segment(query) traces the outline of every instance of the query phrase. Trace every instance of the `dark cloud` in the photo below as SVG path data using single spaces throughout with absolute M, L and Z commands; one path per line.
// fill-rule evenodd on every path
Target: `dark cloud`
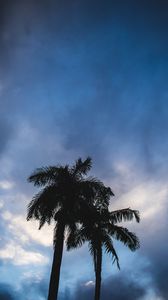
M 20 294 L 26 295 L 24 297 L 25 300 L 26 300 L 38 298 L 43 297 L 45 300 L 47 297 L 48 291 L 48 287 L 45 279 L 39 280 L 35 279 L 37 278 L 33 278 L 26 281 L 22 282 L 22 285 L 20 290 Z
M 141 285 L 140 283 L 136 282 L 135 282 L 126 275 L 127 276 L 114 276 L 110 277 L 103 282 L 101 295 L 102 299 L 111 300 L 111 299 L 120 300 L 126 299 L 127 300 L 137 300 L 142 299 L 143 295 L 144 297 L 146 293 L 146 288 Z M 74 293 L 71 295 L 69 291 L 70 290 L 65 290 L 64 294 L 60 295 L 60 299 L 63 300 L 69 299 L 68 300 L 74 299 L 77 300 L 77 299 L 86 300 L 92 300 L 94 297 L 94 287 L 92 286 L 85 286 L 84 282 L 78 282 L 75 289 Z
M 0 157 L 6 149 L 8 145 L 8 143 L 13 136 L 14 131 L 11 125 L 7 120 L 2 117 L 0 120 Z
M 107 300 L 115 299 L 118 300 L 124 300 L 122 299 L 129 300 L 137 300 L 142 298 L 146 293 L 146 288 L 141 285 L 140 283 L 136 282 L 135 282 L 128 277 L 130 276 L 128 273 L 127 275 L 122 277 L 120 276 L 112 277 L 105 281 L 102 288 L 102 297 Z
M 0 299 L 3 300 L 19 300 L 18 295 L 15 291 L 11 286 L 6 284 L 0 283 Z
M 33 280 L 25 280 L 25 282 L 22 282 L 21 288 L 19 290 L 15 291 L 15 290 L 11 285 L 0 283 L 0 299 L 3 300 L 19 300 L 24 298 L 26 300 L 34 299 L 38 299 L 42 297 L 44 297 L 45 300 L 47 296 L 47 288 L 46 281 L 42 280 L 37 282 L 37 279 L 33 278 L 31 279 Z
M 131 160 L 132 164 L 143 174 L 151 176 L 151 174 L 159 177 L 167 172 L 167 168 L 163 161 L 168 161 L 168 142 L 167 138 L 168 118 L 168 110 L 166 102 L 158 100 L 149 100 L 145 103 L 142 101 L 137 102 L 133 99 L 124 102 L 120 99 L 114 100 L 111 97 L 111 102 L 106 104 L 105 100 L 102 105 L 96 106 L 96 101 L 93 103 L 80 104 L 80 108 L 74 108 L 69 116 L 68 126 L 65 128 L 63 124 L 64 131 L 64 135 L 66 131 L 65 148 L 70 149 L 77 148 L 79 153 L 90 154 L 93 158 L 95 163 L 99 169 L 103 166 L 102 170 L 106 168 L 106 172 L 109 171 L 109 177 L 118 175 L 113 173 L 113 164 L 115 164 L 118 159 L 125 161 Z M 109 165 L 109 157 L 111 157 L 111 162 Z M 104 89 L 104 95 L 107 93 Z M 141 160 L 140 167 L 139 164 L 139 160 Z
M 148 266 L 147 271 L 150 275 L 152 279 L 152 284 L 153 288 L 158 296 L 163 298 L 165 300 L 167 299 L 168 292 L 167 277 L 168 264 L 167 257 L 167 249 L 166 245 L 168 244 L 168 237 L 166 233 L 165 235 L 165 230 L 158 230 L 156 229 L 155 235 L 150 237 L 150 239 L 146 240 L 145 247 L 143 251 L 143 254 L 147 256 L 150 263 L 149 268 Z

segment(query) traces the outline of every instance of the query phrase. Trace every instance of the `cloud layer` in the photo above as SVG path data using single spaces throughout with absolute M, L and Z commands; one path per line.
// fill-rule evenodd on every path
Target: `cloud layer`
M 22 292 L 27 290 L 27 299 L 46 299 L 52 253 L 52 228 L 45 227 L 39 232 L 37 224 L 25 221 L 27 205 L 36 190 L 25 180 L 34 169 L 43 165 L 72 162 L 80 156 L 85 157 L 91 154 L 94 163 L 92 173 L 100 178 L 112 187 L 116 196 L 111 203 L 111 209 L 126 207 L 140 209 L 141 225 L 129 224 L 125 225 L 139 234 L 141 242 L 141 248 L 135 257 L 116 242 L 116 247 L 120 257 L 122 269 L 119 274 L 104 258 L 102 298 L 149 300 L 166 299 L 168 293 L 166 280 L 167 276 L 167 214 L 168 210 L 167 199 L 168 195 L 167 184 L 168 145 L 167 130 L 168 126 L 167 81 L 168 70 L 167 5 L 166 1 L 80 1 L 45 1 L 22 0 L 13 1 L 1 0 L 0 5 L 0 161 L 1 166 L 0 179 L 0 265 L 2 277 L 0 288 L 0 299 L 5 300 L 22 299 Z M 65 253 L 61 276 L 60 299 L 91 299 L 94 286 L 90 284 L 86 286 L 86 282 L 94 282 L 94 275 L 90 258 L 86 247 L 78 252 Z M 83 263 L 83 271 L 79 266 Z M 79 259 L 79 265 L 75 262 Z

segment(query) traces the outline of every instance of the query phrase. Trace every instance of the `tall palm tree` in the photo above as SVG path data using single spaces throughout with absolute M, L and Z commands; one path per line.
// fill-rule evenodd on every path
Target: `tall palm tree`
M 87 216 L 92 209 L 93 204 L 95 201 L 98 203 L 102 202 L 102 206 L 107 207 L 110 198 L 113 194 L 110 188 L 105 187 L 103 183 L 95 178 L 86 176 L 92 165 L 91 157 L 86 158 L 83 162 L 80 157 L 73 166 L 66 165 L 64 166 L 53 166 L 38 168 L 34 172 L 28 179 L 28 181 L 34 183 L 35 186 L 42 187 L 42 190 L 34 196 L 28 207 L 27 220 L 34 219 L 39 220 L 39 230 L 47 222 L 49 225 L 53 219 L 55 223 L 53 243 L 54 245 L 54 253 L 48 295 L 48 300 L 57 300 L 61 265 L 62 259 L 65 231 L 67 230 L 68 234 L 71 234 L 76 231 L 77 225 L 79 223 Z
M 111 254 L 113 258 L 113 262 L 117 261 L 115 262 L 120 270 L 119 259 L 113 244 L 112 237 L 120 241 L 132 251 L 135 251 L 139 246 L 139 241 L 136 235 L 128 230 L 128 229 L 121 226 L 115 225 L 119 222 L 126 221 L 131 221 L 134 217 L 138 223 L 140 220 L 138 211 L 128 208 L 109 212 L 107 209 L 99 210 L 95 213 L 94 217 L 87 219 L 80 228 L 70 234 L 67 240 L 67 249 L 76 248 L 83 245 L 84 242 L 88 241 L 89 250 L 93 258 L 95 274 L 95 293 L 94 300 L 100 300 L 101 284 L 102 256 L 103 247 L 107 253 Z

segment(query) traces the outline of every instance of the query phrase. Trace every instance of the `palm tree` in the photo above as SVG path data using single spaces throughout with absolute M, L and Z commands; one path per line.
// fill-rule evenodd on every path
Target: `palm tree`
M 46 223 L 50 224 L 52 220 L 55 222 L 54 235 L 53 241 L 54 247 L 54 253 L 48 295 L 48 300 L 57 300 L 61 265 L 62 259 L 65 231 L 69 235 L 74 233 L 76 231 L 78 223 L 82 222 L 93 208 L 93 202 L 102 203 L 103 208 L 104 207 L 108 206 L 109 200 L 113 194 L 110 188 L 105 187 L 103 183 L 95 178 L 86 176 L 92 165 L 91 157 L 86 158 L 83 162 L 80 157 L 73 166 L 69 167 L 69 165 L 61 166 L 53 166 L 38 168 L 34 172 L 28 179 L 29 182 L 33 182 L 35 186 L 42 187 L 42 190 L 34 196 L 28 207 L 27 220 L 34 219 L 39 220 L 39 230 Z
M 96 214 L 90 219 L 85 220 L 84 224 L 78 229 L 76 229 L 76 232 L 71 232 L 67 240 L 67 249 L 76 248 L 83 245 L 84 242 L 88 241 L 89 250 L 93 258 L 95 274 L 95 295 L 94 300 L 100 300 L 101 282 L 102 259 L 103 247 L 107 253 L 112 255 L 114 263 L 116 261 L 118 267 L 120 270 L 119 260 L 118 256 L 116 252 L 113 244 L 112 237 L 120 241 L 132 251 L 135 251 L 139 246 L 139 241 L 136 235 L 128 230 L 128 229 L 121 226 L 116 225 L 116 223 L 124 221 L 131 221 L 134 217 L 138 223 L 140 220 L 138 211 L 128 208 L 110 212 L 106 209 L 98 210 Z

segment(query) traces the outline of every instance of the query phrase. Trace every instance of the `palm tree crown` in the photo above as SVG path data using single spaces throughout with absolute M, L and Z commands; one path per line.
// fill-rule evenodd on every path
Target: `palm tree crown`
M 69 167 L 68 165 L 62 166 L 54 166 L 39 168 L 28 178 L 28 182 L 33 182 L 35 186 L 44 187 L 41 191 L 34 196 L 28 207 L 27 221 L 33 218 L 39 220 L 39 230 L 46 222 L 50 224 L 51 220 L 57 220 L 61 213 L 66 213 L 67 222 L 72 214 L 72 208 L 74 211 L 74 213 L 79 209 L 82 204 L 85 207 L 90 204 L 97 203 L 101 201 L 101 205 L 107 206 L 109 203 L 110 196 L 114 195 L 109 187 L 105 187 L 103 183 L 97 179 L 93 177 L 85 177 L 91 167 L 91 158 L 88 157 L 84 162 L 79 158 L 73 166 Z
M 96 279 L 95 292 L 95 300 L 99 300 L 100 298 L 101 279 L 102 259 L 102 251 L 104 247 L 106 253 L 111 254 L 113 258 L 113 262 L 117 261 L 116 262 L 119 269 L 120 269 L 119 260 L 118 256 L 114 247 L 112 238 L 116 239 L 120 241 L 132 251 L 134 251 L 139 248 L 139 241 L 136 235 L 124 227 L 116 225 L 118 222 L 127 221 L 131 221 L 134 217 L 138 223 L 140 221 L 139 212 L 128 208 L 110 212 L 109 213 L 108 209 L 97 210 L 92 219 L 88 219 L 84 222 L 80 228 L 70 234 L 67 240 L 67 249 L 76 248 L 82 246 L 86 241 L 88 242 L 89 250 L 93 259 Z

